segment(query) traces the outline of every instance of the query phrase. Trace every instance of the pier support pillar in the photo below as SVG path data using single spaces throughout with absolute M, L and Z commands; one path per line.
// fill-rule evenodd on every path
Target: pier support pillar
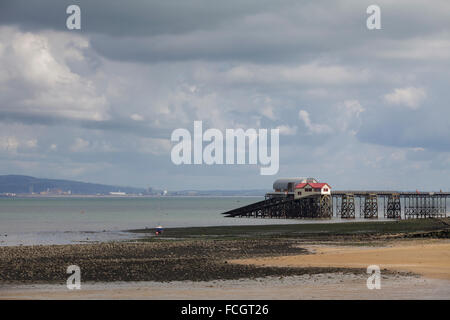
M 399 194 L 393 194 L 388 196 L 388 200 L 387 207 L 385 213 L 385 217 L 389 219 L 401 219 L 401 206 Z
M 320 205 L 319 218 L 332 218 L 333 214 L 332 199 L 330 195 L 321 195 L 320 198 Z
M 378 198 L 376 194 L 370 194 L 365 197 L 363 214 L 364 212 L 364 218 L 371 219 L 377 219 L 378 217 Z
M 355 204 L 354 195 L 352 194 L 346 194 L 341 197 L 341 201 L 340 205 L 337 209 L 338 213 L 342 219 L 354 219 L 355 217 Z

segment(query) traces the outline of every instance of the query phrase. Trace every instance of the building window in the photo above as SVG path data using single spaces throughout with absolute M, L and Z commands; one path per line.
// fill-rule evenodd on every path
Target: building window
M 324 188 L 324 192 L 328 192 L 328 188 Z
M 312 188 L 306 188 L 305 191 L 308 192 L 312 192 Z
M 297 193 L 298 195 L 302 195 L 300 194 L 303 192 L 299 191 Z

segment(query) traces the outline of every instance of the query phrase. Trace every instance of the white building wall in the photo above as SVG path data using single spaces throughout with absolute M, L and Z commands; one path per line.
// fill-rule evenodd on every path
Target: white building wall
M 297 199 L 313 195 L 319 195 L 317 194 L 326 195 L 331 195 L 331 187 L 327 186 L 329 185 L 324 185 L 321 189 L 320 191 L 314 191 L 315 189 L 308 185 L 306 185 L 306 186 L 300 189 L 295 189 L 294 195 L 294 199 Z M 310 189 L 309 188 L 313 190 L 311 191 L 305 191 L 306 189 Z M 325 189 L 328 189 L 328 191 L 325 191 Z M 299 192 L 301 192 L 300 196 L 299 193 Z

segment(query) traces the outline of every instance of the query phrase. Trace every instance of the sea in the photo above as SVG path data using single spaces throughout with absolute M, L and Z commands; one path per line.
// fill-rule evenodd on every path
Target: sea
M 155 230 L 158 225 L 164 228 L 180 227 L 244 225 L 324 223 L 349 221 L 334 217 L 330 220 L 310 220 L 302 219 L 296 220 L 274 219 L 236 218 L 226 218 L 220 213 L 262 200 L 264 197 L 180 197 L 167 196 L 155 197 L 48 197 L 22 198 L 18 197 L 0 198 L 0 246 L 67 244 L 129 240 L 145 236 L 129 231 L 135 229 L 146 229 Z M 351 221 L 362 221 L 358 218 Z
M 0 246 L 65 244 L 93 242 L 100 242 L 135 239 L 142 235 L 128 231 L 134 229 L 155 229 L 158 225 L 164 228 L 177 227 L 210 226 L 245 225 L 276 224 L 296 223 L 295 221 L 281 220 L 226 218 L 220 213 L 242 206 L 262 200 L 263 197 L 119 197 L 77 197 L 73 197 L 0 198 Z

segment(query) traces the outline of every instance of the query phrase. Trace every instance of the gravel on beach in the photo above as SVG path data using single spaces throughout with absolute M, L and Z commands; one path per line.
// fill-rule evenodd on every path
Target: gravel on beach
M 296 242 L 291 240 L 275 239 L 266 240 L 262 239 L 254 240 L 206 240 L 164 241 L 133 243 L 122 243 L 118 242 L 94 244 L 0 247 L 0 283 L 32 283 L 47 282 L 64 283 L 69 276 L 66 272 L 68 266 L 75 265 L 80 266 L 82 281 L 99 281 L 103 282 L 120 281 L 156 281 L 160 282 L 189 280 L 195 281 L 225 280 L 274 276 L 287 276 L 333 272 L 362 273 L 366 270 L 355 269 L 325 268 L 301 268 L 271 267 L 231 264 L 226 261 L 232 259 L 272 256 L 308 254 L 307 250 L 300 248 Z

